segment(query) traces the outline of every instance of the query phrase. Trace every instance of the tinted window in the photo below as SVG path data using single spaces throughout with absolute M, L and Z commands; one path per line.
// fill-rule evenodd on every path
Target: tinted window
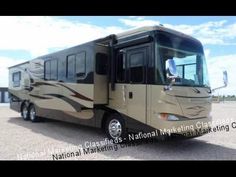
M 21 74 L 21 72 L 16 72 L 12 74 L 14 75 L 12 77 L 13 85 L 15 87 L 16 87 L 20 86 Z
M 160 45 L 172 48 L 177 48 L 181 50 L 186 50 L 190 52 L 204 53 L 203 52 L 203 48 L 201 44 L 200 43 L 193 40 L 188 39 L 183 37 L 183 38 L 180 37 L 174 34 L 167 33 L 165 32 L 159 32 L 157 35 L 158 42 Z
M 82 52 L 76 55 L 76 76 L 79 77 L 84 76 L 86 72 L 86 53 L 84 52 Z
M 50 67 L 51 69 L 50 65 L 51 67 L 51 62 L 50 61 L 46 61 L 45 64 L 45 78 L 46 80 L 50 80 L 50 69 L 51 71 Z
M 108 56 L 106 54 L 102 53 L 97 53 L 96 56 L 96 73 L 101 75 L 105 75 L 107 74 L 108 64 Z
M 58 76 L 57 67 L 57 61 L 55 58 L 54 60 L 50 60 L 45 62 L 45 80 L 57 80 L 57 74 Z
M 51 75 L 50 79 L 53 80 L 57 80 L 57 60 L 51 60 Z
M 126 66 L 124 54 L 121 52 L 119 54 L 118 52 L 117 59 L 117 63 L 116 67 L 117 65 L 117 71 L 116 69 L 117 75 L 117 82 L 124 82 L 125 80 L 125 72 Z
M 144 52 L 137 52 L 139 53 L 131 54 L 130 57 L 130 81 L 135 83 L 139 83 L 143 81 L 143 77 L 144 73 L 143 71 L 144 57 Z
M 75 55 L 71 55 L 67 57 L 67 78 L 72 79 L 75 77 Z
M 62 60 L 59 60 L 58 63 L 58 79 L 61 80 L 65 80 L 66 76 L 66 59 Z

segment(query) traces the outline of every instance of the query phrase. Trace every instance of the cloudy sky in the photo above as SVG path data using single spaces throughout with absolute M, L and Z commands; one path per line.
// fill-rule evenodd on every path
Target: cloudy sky
M 211 87 L 214 88 L 222 85 L 223 82 L 222 71 L 227 69 L 229 82 L 228 87 L 220 90 L 214 94 L 225 94 L 236 95 L 236 16 L 193 16 L 108 16 L 64 16 L 45 17 L 39 16 L 35 17 L 31 16 L 18 17 L 10 16 L 12 17 L 0 16 L 0 87 L 8 85 L 8 72 L 7 67 L 29 60 L 35 57 L 69 47 L 111 34 L 121 32 L 133 28 L 149 25 L 155 25 L 162 24 L 167 27 L 184 32 L 185 33 L 191 35 L 200 40 L 203 44 L 206 56 L 210 78 Z

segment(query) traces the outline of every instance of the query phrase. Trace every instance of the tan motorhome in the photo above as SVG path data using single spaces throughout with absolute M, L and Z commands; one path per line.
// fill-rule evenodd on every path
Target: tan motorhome
M 153 26 L 149 27 L 144 27 L 99 39 L 67 49 L 33 59 L 27 62 L 9 68 L 9 78 L 10 106 L 13 109 L 21 113 L 24 120 L 30 120 L 37 123 L 43 117 L 81 124 L 95 127 L 99 127 L 104 129 L 108 137 L 113 139 L 126 137 L 127 133 L 135 131 L 144 132 L 155 130 L 159 132 L 168 132 L 172 134 L 181 135 L 210 127 L 211 119 L 211 90 L 208 79 L 207 67 L 202 44 L 197 39 L 176 31 L 160 26 Z

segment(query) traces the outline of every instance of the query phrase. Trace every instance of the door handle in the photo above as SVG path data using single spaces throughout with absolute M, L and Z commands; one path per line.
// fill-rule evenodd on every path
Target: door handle
M 132 99 L 133 97 L 133 93 L 131 92 L 129 92 L 129 98 Z

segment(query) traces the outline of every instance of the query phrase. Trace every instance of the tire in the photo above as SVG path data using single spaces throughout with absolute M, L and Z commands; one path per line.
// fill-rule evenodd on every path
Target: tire
M 25 121 L 29 120 L 29 110 L 27 105 L 25 104 L 24 104 L 21 111 L 21 115 L 24 121 L 25 119 Z
M 109 116 L 106 121 L 104 129 L 105 129 L 105 132 L 108 137 L 108 138 L 113 140 L 113 142 L 117 143 L 121 143 L 125 141 L 126 141 L 127 135 L 127 131 L 125 126 L 125 122 L 124 120 L 119 114 L 115 113 L 110 115 Z
M 39 122 L 40 120 L 38 116 L 36 114 L 35 106 L 33 105 L 31 105 L 29 109 L 29 117 L 32 122 Z

